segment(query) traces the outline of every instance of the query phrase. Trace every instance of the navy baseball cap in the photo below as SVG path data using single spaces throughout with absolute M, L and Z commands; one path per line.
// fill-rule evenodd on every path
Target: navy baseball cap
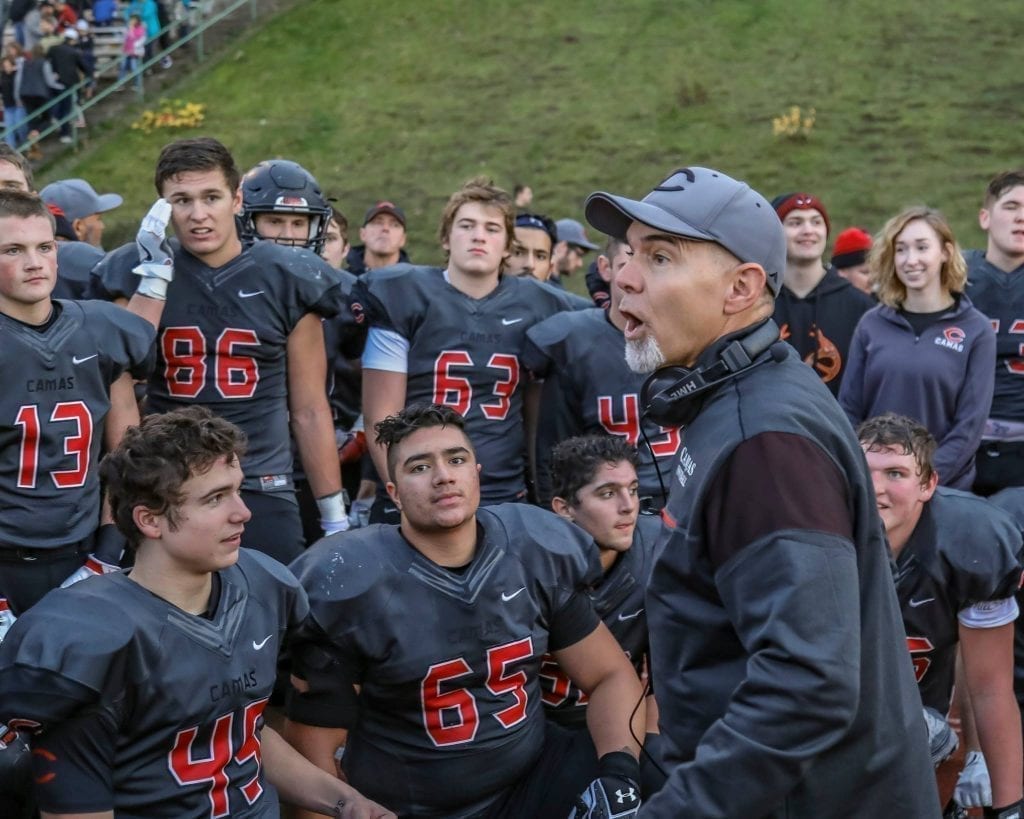
M 392 202 L 388 201 L 380 201 L 367 210 L 365 215 L 363 225 L 364 226 L 377 216 L 381 214 L 389 214 L 399 221 L 404 228 L 406 225 L 406 218 L 403 210 Z
M 566 218 L 557 221 L 556 225 L 558 241 L 563 241 L 572 246 L 583 248 L 586 250 L 598 250 L 600 246 L 590 242 L 581 223 L 575 220 Z
M 98 194 L 88 182 L 82 179 L 72 178 L 51 183 L 42 189 L 40 196 L 46 204 L 56 204 L 71 222 L 85 218 L 94 213 L 103 213 L 120 206 L 124 200 L 120 195 L 113 193 Z
M 786 261 L 786 241 L 781 222 L 775 211 L 766 199 L 747 185 L 713 169 L 694 167 L 675 170 L 642 200 L 638 201 L 604 192 L 595 192 L 586 199 L 585 214 L 588 222 L 596 229 L 615 238 L 624 239 L 631 222 L 636 221 L 673 235 L 696 240 L 715 242 L 735 255 L 740 261 L 759 264 L 766 272 L 768 288 L 777 296 L 782 284 Z

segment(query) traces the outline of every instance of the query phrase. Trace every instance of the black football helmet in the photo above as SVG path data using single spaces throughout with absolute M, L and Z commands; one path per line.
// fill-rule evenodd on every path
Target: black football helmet
M 242 182 L 242 239 L 251 241 L 260 238 L 256 230 L 254 218 L 259 213 L 282 213 L 305 214 L 309 216 L 309 233 L 305 242 L 290 243 L 308 248 L 319 254 L 324 244 L 327 229 L 332 213 L 331 207 L 323 195 L 318 182 L 304 167 L 290 160 L 275 159 L 260 162 L 244 175 Z

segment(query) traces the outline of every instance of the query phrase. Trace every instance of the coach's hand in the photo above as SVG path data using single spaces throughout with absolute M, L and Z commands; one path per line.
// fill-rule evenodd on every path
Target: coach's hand
M 954 792 L 953 798 L 959 804 L 965 807 L 982 807 L 992 804 L 992 787 L 984 756 L 980 751 L 969 751 L 966 756 L 964 767 L 958 779 Z
M 152 299 L 166 300 L 167 285 L 173 280 L 173 255 L 170 247 L 166 240 L 166 229 L 170 220 L 172 209 L 170 204 L 161 198 L 151 208 L 141 222 L 136 241 L 140 262 L 132 271 L 142 278 L 136 292 Z
M 629 753 L 621 751 L 603 755 L 599 763 L 599 775 L 577 799 L 576 805 L 568 819 L 625 819 L 636 816 L 641 804 L 639 781 L 640 775 L 639 762 Z

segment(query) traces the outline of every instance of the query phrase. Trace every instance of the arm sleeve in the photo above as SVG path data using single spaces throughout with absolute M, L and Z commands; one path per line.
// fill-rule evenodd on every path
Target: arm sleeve
M 589 596 L 578 590 L 566 602 L 563 606 L 554 613 L 549 634 L 548 651 L 556 651 L 573 645 L 591 634 L 600 622 Z
M 1019 609 L 1015 598 L 1010 597 L 1003 599 L 976 603 L 960 611 L 958 617 L 960 624 L 969 628 L 995 628 L 1017 620 Z
M 847 485 L 837 466 L 816 445 L 798 436 L 769 433 L 742 443 L 712 482 L 704 524 L 708 543 L 724 543 L 710 557 L 718 567 L 714 579 L 723 605 L 748 656 L 746 677 L 735 689 L 722 716 L 708 727 L 692 761 L 673 768 L 663 790 L 645 806 L 645 817 L 678 817 L 684 804 L 688 815 L 711 817 L 761 816 L 768 806 L 778 805 L 805 775 L 811 761 L 840 740 L 855 716 L 859 694 L 860 620 L 858 571 L 847 502 Z M 765 481 L 763 475 L 785 475 L 785 480 Z M 757 480 L 760 494 L 750 495 L 750 484 Z
M 966 377 L 958 393 L 954 417 L 948 431 L 939 441 L 933 460 L 940 481 L 944 486 L 963 478 L 978 448 L 991 405 L 994 389 L 996 342 L 994 332 L 987 327 L 971 349 L 966 370 Z
M 367 336 L 362 358 L 362 364 L 364 368 L 391 372 L 408 373 L 408 365 L 409 341 L 394 331 L 376 327 L 370 327 Z
M 33 776 L 35 783 L 35 794 L 40 808 L 48 813 L 63 814 L 89 813 L 108 811 L 114 809 L 114 790 L 112 772 L 118 730 L 114 716 L 103 711 L 93 710 L 59 724 L 33 739 Z

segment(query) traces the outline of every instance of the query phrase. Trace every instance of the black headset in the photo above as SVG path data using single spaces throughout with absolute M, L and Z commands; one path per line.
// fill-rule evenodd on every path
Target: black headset
M 780 340 L 780 329 L 773 319 L 768 319 L 754 331 L 743 337 L 730 342 L 719 352 L 713 364 L 690 369 L 680 366 L 669 366 L 657 370 L 646 380 L 641 389 L 642 416 L 649 418 L 663 427 L 679 427 L 687 425 L 696 417 L 708 392 L 737 376 L 770 361 L 780 362 L 786 357 L 788 345 Z

